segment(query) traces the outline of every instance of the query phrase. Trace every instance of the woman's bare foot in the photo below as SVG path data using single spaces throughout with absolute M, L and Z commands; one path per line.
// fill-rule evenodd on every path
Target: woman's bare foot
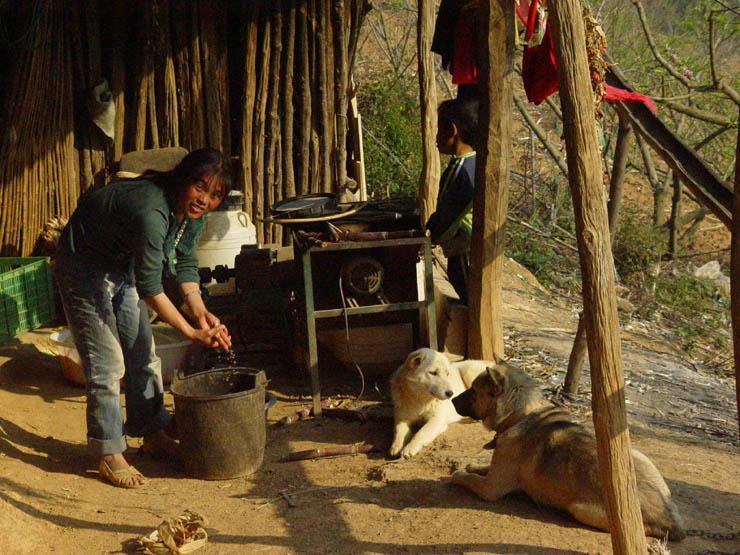
M 143 485 L 146 481 L 143 475 L 126 461 L 122 453 L 104 455 L 101 459 L 99 469 L 101 476 L 117 487 L 130 488 L 135 488 Z

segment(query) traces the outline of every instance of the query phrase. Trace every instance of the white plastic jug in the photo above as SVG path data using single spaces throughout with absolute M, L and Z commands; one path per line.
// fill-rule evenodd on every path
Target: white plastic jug
M 208 214 L 197 249 L 198 266 L 214 269 L 216 265 L 224 265 L 231 269 L 234 268 L 235 258 L 244 244 L 256 244 L 256 230 L 247 213 L 243 211 L 243 194 L 239 191 L 232 191 L 222 203 L 219 209 Z M 228 294 L 234 292 L 233 278 L 226 284 L 217 284 L 213 282 L 206 285 L 210 294 Z

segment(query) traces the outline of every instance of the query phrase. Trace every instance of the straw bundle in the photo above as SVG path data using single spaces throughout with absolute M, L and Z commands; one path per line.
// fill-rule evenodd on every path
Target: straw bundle
M 9 84 L 0 88 L 0 119 L 9 123 L 0 130 L 0 203 L 0 240 L 4 254 L 30 255 L 45 222 L 56 216 L 69 217 L 83 191 L 104 185 L 124 151 L 183 145 L 188 150 L 210 146 L 223 151 L 237 160 L 237 177 L 261 242 L 286 242 L 282 228 L 261 222 L 273 202 L 298 194 L 338 190 L 347 172 L 347 114 L 349 79 L 360 27 L 368 6 L 367 0 L 243 0 L 144 0 L 130 5 L 83 0 L 12 3 L 2 14 L 5 26 L 14 30 L 22 47 L 10 53 L 7 73 L 0 77 Z M 87 108 L 91 89 L 105 79 L 110 84 L 115 111 L 112 142 L 93 122 Z
M 4 256 L 26 256 L 30 254 L 46 221 L 55 216 L 68 217 L 80 194 L 78 180 L 78 162 L 74 152 L 72 79 L 70 43 L 65 39 L 70 22 L 66 20 L 69 12 L 64 9 L 62 0 L 34 3 L 14 3 L 14 8 L 22 11 L 18 16 L 24 19 L 29 31 L 25 47 L 18 49 L 8 61 L 8 84 L 0 114 L 0 121 L 8 122 L 2 129 L 0 142 L 0 201 L 0 244 Z

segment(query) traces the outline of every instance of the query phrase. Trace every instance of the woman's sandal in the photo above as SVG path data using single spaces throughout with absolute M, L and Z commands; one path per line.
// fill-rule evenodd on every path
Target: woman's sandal
M 146 482 L 142 474 L 130 464 L 126 469 L 113 470 L 107 462 L 103 459 L 100 464 L 99 469 L 100 476 L 104 478 L 116 487 L 131 489 L 138 488 Z M 144 481 L 142 484 L 132 479 L 141 477 Z

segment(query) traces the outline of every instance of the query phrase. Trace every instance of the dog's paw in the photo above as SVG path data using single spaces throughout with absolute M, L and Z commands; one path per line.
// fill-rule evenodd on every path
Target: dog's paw
M 408 445 L 402 449 L 400 453 L 401 457 L 405 459 L 409 459 L 417 454 L 419 450 L 416 448 Z
M 390 448 L 388 452 L 389 457 L 394 458 L 398 458 L 400 455 L 403 445 L 397 444 L 393 444 Z
M 481 475 L 486 475 L 490 467 L 490 464 L 485 464 L 471 463 L 465 466 L 465 470 L 466 468 L 467 473 L 471 473 Z

